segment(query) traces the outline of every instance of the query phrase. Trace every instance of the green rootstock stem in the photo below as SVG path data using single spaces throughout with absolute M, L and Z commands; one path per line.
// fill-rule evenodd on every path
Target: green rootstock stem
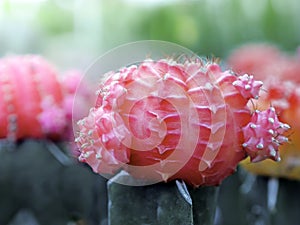
M 280 225 L 284 224 L 291 225 L 299 225 L 300 193 L 300 182 L 296 181 L 259 176 L 252 175 L 248 173 L 240 168 L 239 172 L 226 179 L 222 184 L 218 201 L 218 205 L 221 216 L 215 225 L 251 225 L 255 224 L 266 225 Z
M 118 181 L 126 179 L 134 179 L 127 174 L 123 173 L 117 175 L 108 182 L 109 212 L 109 225 L 144 225 L 173 225 L 177 224 L 182 225 L 212 225 L 214 217 L 216 205 L 216 198 L 218 191 L 218 187 L 207 187 L 195 189 L 184 189 L 185 185 L 179 182 L 161 183 L 145 186 L 130 186 L 119 184 Z
M 216 211 L 217 201 L 218 192 L 219 188 L 217 187 L 200 187 L 202 188 L 194 189 L 190 190 L 190 194 L 192 198 L 193 206 L 193 213 L 194 225 L 209 225 L 214 223 L 215 211 Z

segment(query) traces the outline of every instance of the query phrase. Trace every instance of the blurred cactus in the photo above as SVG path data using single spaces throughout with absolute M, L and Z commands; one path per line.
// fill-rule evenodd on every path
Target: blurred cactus
M 59 80 L 58 75 L 53 66 L 41 57 L 28 55 L 26 56 L 19 56 L 7 57 L 0 60 L 0 88 L 1 92 L 0 105 L 1 109 L 0 116 L 0 138 L 8 138 L 12 140 L 17 140 L 25 138 L 48 138 L 57 140 L 61 140 L 66 138 L 64 134 L 67 128 L 67 113 L 64 109 L 64 103 L 65 93 Z

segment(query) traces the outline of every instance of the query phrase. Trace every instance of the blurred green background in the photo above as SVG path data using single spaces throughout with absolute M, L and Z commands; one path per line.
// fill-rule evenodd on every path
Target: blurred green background
M 107 51 L 121 44 L 139 40 L 152 39 L 164 40 L 174 42 L 190 49 L 201 55 L 221 57 L 225 57 L 233 48 L 248 42 L 269 42 L 277 45 L 285 51 L 294 51 L 300 44 L 300 0 L 200 0 L 196 1 L 186 0 L 179 1 L 169 0 L 106 0 L 0 0 L 0 56 L 11 54 L 37 53 L 44 56 L 61 68 L 86 68 L 94 59 Z

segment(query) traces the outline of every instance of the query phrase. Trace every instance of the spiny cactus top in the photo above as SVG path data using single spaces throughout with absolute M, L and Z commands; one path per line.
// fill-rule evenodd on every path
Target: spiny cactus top
M 70 116 L 71 110 L 67 104 L 69 104 L 68 98 L 73 97 L 75 90 L 72 90 L 59 79 L 56 71 L 49 63 L 40 56 L 30 55 L 23 56 L 12 56 L 0 59 L 0 138 L 8 138 L 12 140 L 16 140 L 26 138 L 43 138 L 62 139 L 66 138 L 65 134 L 68 133 L 67 129 L 70 129 L 71 120 Z M 73 75 L 72 80 L 78 83 Z
M 264 81 L 264 87 L 265 91 L 262 91 L 259 100 L 254 103 L 254 107 L 261 109 L 265 109 L 271 105 L 275 108 L 279 115 L 280 120 L 293 126 L 289 137 L 291 144 L 282 146 L 280 152 L 282 160 L 278 163 L 276 163 L 269 161 L 260 162 L 255 164 L 249 164 L 248 161 L 243 162 L 243 167 L 254 173 L 264 175 L 296 179 L 300 180 L 300 143 L 299 139 L 300 131 L 300 90 L 299 86 L 300 82 L 300 55 L 288 55 L 280 51 L 273 46 L 259 44 L 246 45 L 241 48 L 235 50 L 228 60 L 229 64 L 233 69 L 237 69 L 241 72 L 252 72 Z M 272 136 L 278 138 L 276 142 L 274 139 L 274 144 L 280 144 L 281 137 L 277 135 L 274 129 L 269 131 Z M 262 56 L 267 56 L 268 60 L 262 58 Z M 277 128 L 281 127 L 278 124 Z M 274 119 L 274 124 L 276 123 Z
M 143 179 L 152 179 L 158 181 L 168 181 L 176 179 L 181 179 L 195 187 L 202 185 L 218 185 L 222 180 L 233 172 L 239 162 L 249 155 L 253 161 L 258 161 L 268 158 L 278 160 L 278 145 L 274 144 L 270 130 L 274 131 L 274 139 L 279 142 L 286 141 L 283 134 L 288 127 L 280 122 L 273 108 L 266 111 L 257 111 L 253 113 L 246 105 L 251 98 L 258 99 L 262 82 L 253 80 L 253 76 L 246 75 L 236 76 L 232 71 L 222 71 L 219 65 L 213 62 L 206 62 L 197 58 L 179 62 L 169 59 L 164 59 L 156 61 L 149 59 L 137 65 L 122 68 L 118 71 L 108 73 L 105 81 L 101 84 L 97 93 L 98 99 L 95 106 L 90 111 L 89 115 L 78 122 L 79 131 L 76 139 L 81 151 L 80 160 L 88 163 L 96 173 L 112 174 L 121 169 L 128 171 L 132 176 Z M 252 129 L 254 123 L 258 127 L 253 134 Z M 272 119 L 274 123 L 264 127 Z M 274 126 L 281 125 L 283 129 Z

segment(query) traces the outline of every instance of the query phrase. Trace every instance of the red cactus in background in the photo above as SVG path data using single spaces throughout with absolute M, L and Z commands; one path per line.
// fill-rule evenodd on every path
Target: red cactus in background
M 243 74 L 246 73 L 251 74 L 255 74 L 256 79 L 264 79 L 266 71 L 270 67 L 274 66 L 281 58 L 281 54 L 280 50 L 276 47 L 272 45 L 264 44 L 249 44 L 236 49 L 229 55 L 227 60 L 228 64 L 232 70 L 239 74 Z
M 217 185 L 235 170 L 237 164 L 249 154 L 254 161 L 258 161 L 268 158 L 278 160 L 278 145 L 270 144 L 272 138 L 282 142 L 286 141 L 282 135 L 289 128 L 279 121 L 274 109 L 253 113 L 247 106 L 249 99 L 258 97 L 262 82 L 253 80 L 253 76 L 246 75 L 238 76 L 230 71 L 222 71 L 218 64 L 201 60 L 197 58 L 179 62 L 169 59 L 164 59 L 156 61 L 146 60 L 140 64 L 122 68 L 118 71 L 109 73 L 97 92 L 98 98 L 96 105 L 91 110 L 88 116 L 78 122 L 79 135 L 76 139 L 81 151 L 80 160 L 88 163 L 95 172 L 103 174 L 113 174 L 120 169 L 124 169 L 137 178 L 153 180 L 153 182 L 181 179 L 195 187 L 202 185 Z M 263 126 L 270 120 L 269 116 L 284 129 L 270 128 L 275 130 L 273 134 L 264 131 Z M 257 125 L 261 127 L 256 134 L 256 140 L 250 138 L 248 130 L 249 123 L 254 123 L 254 119 Z
M 273 80 L 275 78 L 279 79 L 283 81 L 290 80 L 294 82 L 300 82 L 300 78 L 299 74 L 300 70 L 300 59 L 299 55 L 291 56 L 283 53 L 275 46 L 268 44 L 248 44 L 236 49 L 228 56 L 227 62 L 230 68 L 234 71 L 239 74 L 249 73 L 254 75 L 256 79 L 264 80 L 265 86 L 269 80 Z
M 63 80 L 59 78 L 56 69 L 40 56 L 32 55 L 26 55 L 24 56 L 11 56 L 0 59 L 0 138 L 9 138 L 13 140 L 28 138 L 48 138 L 56 140 L 70 140 L 72 132 L 72 125 L 71 121 L 72 117 L 72 108 L 73 100 L 76 89 L 81 77 L 80 73 L 75 73 L 71 76 L 65 76 Z

